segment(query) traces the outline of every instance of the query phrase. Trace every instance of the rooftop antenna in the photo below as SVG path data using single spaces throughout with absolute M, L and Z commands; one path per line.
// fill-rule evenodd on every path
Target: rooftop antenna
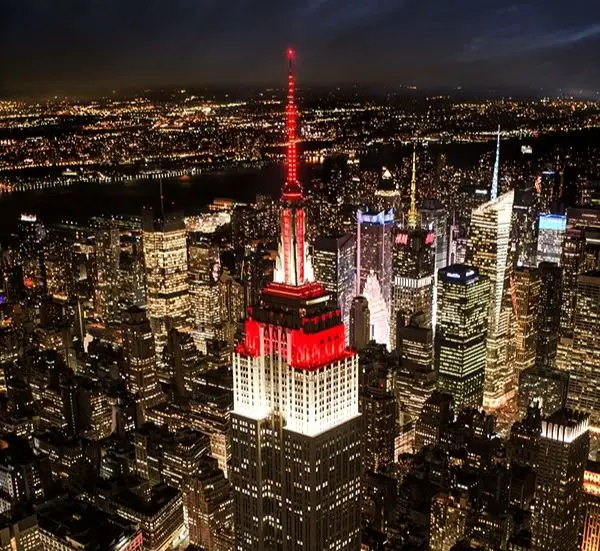
M 292 48 L 288 48 L 287 52 L 288 66 L 288 88 L 286 112 L 286 138 L 287 142 L 286 151 L 286 179 L 283 188 L 282 199 L 287 200 L 303 200 L 302 189 L 298 180 L 297 169 L 297 108 L 295 102 L 295 78 L 294 63 L 295 53 Z
M 410 229 L 416 228 L 418 215 L 416 205 L 416 140 L 413 144 L 412 167 L 411 190 L 411 202 L 409 211 L 408 216 L 408 225 Z

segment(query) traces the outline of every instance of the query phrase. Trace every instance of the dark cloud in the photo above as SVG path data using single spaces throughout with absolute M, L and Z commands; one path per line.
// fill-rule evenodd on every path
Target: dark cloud
M 292 43 L 299 51 L 300 74 L 304 82 L 358 82 L 479 85 L 536 86 L 600 88 L 600 3 L 596 0 L 529 0 L 504 2 L 486 0 L 45 0 L 1 0 L 0 5 L 0 85 L 7 89 L 79 89 L 108 86 L 210 83 L 268 83 L 280 81 L 283 48 Z

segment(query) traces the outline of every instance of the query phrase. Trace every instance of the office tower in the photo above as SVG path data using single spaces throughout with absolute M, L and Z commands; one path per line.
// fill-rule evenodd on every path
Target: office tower
M 594 271 L 579 276 L 576 294 L 575 324 L 570 361 L 570 376 L 569 383 L 568 406 L 589 413 L 591 431 L 595 432 L 600 425 L 600 382 L 598 378 L 598 372 L 600 368 L 600 271 Z
M 74 257 L 71 243 L 65 243 L 56 239 L 53 239 L 48 241 L 44 247 L 43 264 L 43 269 L 45 289 L 49 295 L 58 300 L 66 300 L 71 296 L 74 286 L 73 277 Z
M 17 224 L 17 231 L 19 238 L 17 254 L 22 271 L 23 281 L 27 287 L 41 289 L 43 286 L 43 248 L 46 237 L 46 230 L 42 221 L 38 219 L 36 215 L 30 214 L 21 214 Z
M 560 323 L 563 292 L 563 275 L 562 268 L 553 263 L 541 262 L 537 270 L 540 283 L 539 304 L 537 316 L 537 324 L 536 331 L 537 335 L 536 366 L 555 367 L 557 351 L 560 335 Z
M 584 482 L 583 486 L 584 494 L 583 500 L 584 514 L 583 533 L 581 551 L 595 551 L 600 549 L 600 463 L 588 460 L 584 474 Z
M 433 232 L 418 228 L 396 229 L 393 251 L 393 275 L 391 329 L 392 341 L 392 348 L 395 348 L 397 325 L 406 325 L 412 316 L 418 313 L 425 314 L 425 326 L 431 326 L 433 315 L 434 276 L 435 256 L 434 242 L 435 238 Z
M 368 301 L 365 297 L 357 296 L 352 301 L 350 313 L 349 339 L 351 348 L 359 351 L 367 346 L 371 339 L 371 327 Z
M 95 265 L 96 269 L 95 278 L 94 309 L 100 320 L 105 324 L 113 324 L 119 322 L 119 270 L 120 248 L 120 237 L 118 228 L 108 222 L 95 232 Z
M 452 394 L 457 411 L 466 406 L 481 406 L 483 397 L 486 351 L 487 317 L 489 298 L 489 280 L 479 276 L 477 269 L 464 265 L 452 265 L 439 271 L 438 278 L 438 312 L 435 341 L 436 345 L 435 359 L 439 388 Z
M 132 306 L 142 307 L 146 305 L 146 278 L 141 231 L 139 232 L 131 232 L 126 238 L 128 246 L 120 252 L 119 265 L 120 309 L 124 310 Z
M 220 323 L 218 327 L 217 334 L 218 339 L 227 343 L 232 347 L 238 332 L 240 321 L 245 318 L 245 300 L 243 283 L 239 280 L 231 275 L 227 269 L 224 269 L 219 280 L 219 304 L 218 302 Z
M 532 367 L 536 364 L 539 306 L 540 302 L 541 284 L 538 269 L 526 267 L 518 267 L 513 270 L 511 281 L 511 299 L 515 321 L 515 367 L 517 371 L 517 375 L 525 369 Z
M 416 207 L 416 186 L 415 151 L 413 151 L 413 167 L 411 185 L 411 204 L 408 215 L 408 224 L 406 228 L 396 228 L 394 235 L 392 270 L 392 307 L 390 319 L 390 341 L 392 350 L 396 348 L 397 332 L 398 325 L 406 325 L 412 316 L 419 312 L 425 315 L 425 326 L 431 326 L 433 313 L 435 254 L 435 233 L 417 226 L 420 217 Z
M 364 435 L 363 466 L 366 471 L 378 472 L 394 462 L 394 454 L 396 434 L 396 424 L 398 416 L 398 403 L 394 394 L 376 384 L 364 386 L 360 394 L 360 402 L 364 425 Z
M 158 379 L 154 338 L 150 327 L 150 323 L 146 315 L 146 311 L 137 307 L 132 307 L 123 313 L 123 344 L 127 383 L 129 391 L 136 397 L 140 413 L 140 420 L 144 420 L 146 410 L 160 403 L 163 398 Z
M 230 415 L 233 405 L 233 398 L 231 390 L 204 384 L 196 390 L 194 398 L 190 403 L 190 423 L 196 429 L 208 435 L 210 439 L 210 455 L 217 460 L 218 466 L 228 478 L 228 467 L 231 457 L 230 427 L 231 423 Z
M 588 417 L 584 414 L 563 409 L 543 420 L 538 452 L 535 495 L 535 502 L 531 524 L 533 551 L 546 551 L 550 549 L 565 551 L 577 551 L 581 517 L 582 493 L 585 467 L 589 449 Z
M 544 262 L 554 263 L 560 266 L 566 230 L 567 217 L 565 215 L 547 214 L 543 214 L 539 216 L 538 227 L 537 253 L 536 258 L 537 264 Z
M 207 341 L 216 338 L 218 326 L 221 322 L 221 310 L 218 306 L 221 300 L 219 284 L 222 272 L 219 249 L 211 241 L 208 237 L 197 234 L 192 234 L 189 246 L 189 260 L 188 264 L 189 284 L 189 296 L 194 337 L 199 350 L 205 353 L 207 352 Z
M 518 395 L 517 403 L 519 415 L 523 415 L 530 405 L 537 403 L 542 413 L 547 416 L 566 406 L 569 381 L 569 373 L 549 367 L 539 366 L 534 366 L 524 370 L 519 374 Z
M 181 213 L 162 214 L 156 219 L 151 211 L 145 211 L 143 221 L 143 243 L 147 285 L 147 311 L 155 341 L 157 356 L 160 362 L 162 358 L 162 352 L 167 340 L 168 331 L 172 328 L 185 327 L 188 323 L 189 306 L 188 287 L 188 271 L 186 229 Z
M 434 350 L 433 333 L 431 328 L 419 326 L 418 316 L 407 326 L 400 327 L 398 333 L 398 345 L 397 352 L 400 358 L 400 364 L 392 374 L 392 387 L 396 395 L 401 414 L 399 422 L 401 432 L 398 437 L 403 447 L 412 453 L 415 435 L 415 425 L 420 415 L 425 403 L 436 390 L 437 376 L 433 363 Z
M 449 235 L 449 220 L 448 213 L 440 201 L 433 199 L 424 199 L 421 203 L 419 210 L 422 227 L 427 229 L 433 232 L 435 238 L 433 246 L 435 253 L 435 273 L 437 276 L 438 271 L 448 265 Z
M 416 423 L 415 432 L 415 449 L 419 451 L 423 446 L 439 444 L 443 430 L 453 421 L 453 399 L 451 394 L 441 391 L 435 391 L 425 402 L 421 412 Z
M 562 178 L 560 173 L 552 170 L 544 170 L 536 182 L 536 186 L 539 196 L 540 212 L 545 213 L 556 213 L 562 196 Z
M 213 458 L 205 458 L 200 462 L 197 472 L 186 480 L 184 484 L 184 505 L 187 512 L 187 521 L 189 533 L 189 541 L 191 545 L 196 545 L 207 551 L 225 551 L 234 548 L 233 502 L 231 486 Z
M 514 198 L 511 227 L 511 239 L 510 248 L 512 252 L 512 260 L 515 266 L 535 266 L 537 246 L 537 234 L 538 206 L 537 195 L 531 182 L 527 181 L 518 183 L 514 192 Z
M 350 321 L 350 310 L 353 298 L 356 292 L 356 240 L 354 235 L 348 234 L 334 237 L 322 237 L 313 244 L 313 261 L 316 280 L 322 284 L 326 291 L 330 293 L 336 300 L 342 312 L 342 318 L 348 332 Z
M 567 226 L 561 262 L 563 269 L 563 296 L 561 318 L 561 337 L 572 338 L 574 329 L 576 294 L 578 276 L 590 270 L 600 269 L 600 208 L 568 208 L 567 213 Z
M 383 321 L 379 321 L 374 317 L 373 313 L 376 308 L 370 302 L 368 307 L 371 311 L 372 323 L 376 322 L 378 326 L 376 331 L 380 336 L 380 344 L 390 345 L 389 327 L 391 304 L 392 272 L 392 244 L 394 228 L 394 214 L 393 210 L 371 213 L 367 211 L 358 210 L 357 215 L 357 295 L 365 296 L 369 300 L 373 300 L 365 292 L 367 281 L 370 277 L 375 279 L 381 291 L 381 295 L 387 314 L 386 319 L 387 329 Z M 369 287 L 376 287 L 372 282 Z M 381 309 L 379 304 L 376 309 Z
M 200 356 L 195 344 L 192 332 L 189 328 L 179 329 L 172 328 L 169 334 L 167 348 L 172 371 L 171 378 L 175 399 L 179 403 L 185 403 L 192 390 L 193 379 L 200 366 Z
M 293 54 L 289 51 L 290 66 L 287 116 L 287 177 L 282 191 L 281 234 L 274 281 L 264 289 L 261 303 L 253 306 L 245 325 L 245 337 L 233 355 L 234 407 L 232 414 L 232 465 L 230 476 L 234 489 L 236 536 L 236 548 L 241 550 L 278 548 L 291 550 L 308 549 L 358 550 L 360 546 L 360 527 L 361 419 L 358 408 L 358 357 L 345 347 L 345 331 L 339 308 L 331 306 L 330 297 L 314 279 L 305 241 L 303 190 L 297 178 L 295 80 L 291 67 Z
M 508 292 L 510 263 L 509 262 L 509 237 L 514 193 L 511 191 L 474 209 L 472 215 L 467 255 L 467 262 L 478 269 L 480 276 L 484 276 L 490 281 L 490 292 L 486 349 L 486 364 L 484 390 L 484 407 L 493 408 L 503 405 L 514 395 L 515 381 L 514 370 L 507 357 L 507 350 L 510 315 L 510 308 L 506 303 L 506 296 Z

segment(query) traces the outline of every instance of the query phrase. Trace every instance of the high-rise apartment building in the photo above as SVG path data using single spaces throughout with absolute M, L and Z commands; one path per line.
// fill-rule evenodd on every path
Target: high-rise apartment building
M 586 412 L 590 415 L 590 427 L 593 432 L 600 430 L 600 380 L 599 376 L 600 368 L 600 271 L 594 271 L 579 276 L 576 294 L 575 324 L 570 361 L 570 372 L 568 402 L 568 406 Z
M 535 497 L 535 502 L 531 524 L 533 551 L 546 551 L 550 549 L 565 551 L 575 551 L 579 549 L 578 545 L 580 525 L 584 475 L 589 448 L 589 436 L 587 415 L 569 410 L 561 409 L 542 421 L 542 430 L 538 443 Z
M 155 341 L 157 354 L 160 362 L 163 349 L 166 344 L 168 332 L 171 328 L 187 326 L 189 313 L 187 235 L 182 213 L 163 213 L 155 219 L 152 212 L 145 212 L 143 220 L 143 243 L 147 285 L 147 310 Z
M 483 398 L 486 352 L 487 318 L 489 298 L 489 280 L 479 276 L 479 272 L 474 268 L 466 265 L 452 265 L 439 271 L 438 278 L 438 313 L 435 339 L 436 345 L 435 363 L 438 374 L 438 387 L 453 395 L 456 409 L 468 406 L 481 406 Z
M 287 178 L 282 190 L 281 235 L 274 279 L 264 290 L 260 304 L 253 306 L 245 323 L 245 337 L 233 354 L 234 406 L 232 414 L 232 463 L 230 478 L 234 487 L 236 536 L 236 550 L 285 550 L 316 549 L 359 550 L 361 535 L 360 523 L 361 421 L 358 406 L 358 357 L 345 346 L 345 330 L 340 310 L 320 284 L 315 282 L 305 237 L 305 221 L 302 188 L 297 177 L 296 132 L 297 113 L 294 98 L 295 77 L 291 69 L 293 54 L 289 51 L 290 71 L 288 82 L 287 129 Z
M 357 215 L 357 290 L 356 294 L 365 296 L 368 300 L 372 300 L 365 291 L 369 277 L 376 279 L 381 292 L 381 296 L 387 313 L 386 319 L 387 329 L 383 321 L 377 322 L 377 317 L 372 316 L 375 308 L 370 301 L 369 306 L 372 317 L 372 323 L 378 322 L 377 333 L 383 335 L 378 343 L 390 346 L 389 325 L 391 306 L 392 272 L 392 244 L 394 228 L 394 214 L 393 210 L 372 213 L 367 210 L 358 210 Z
M 342 317 L 348 332 L 350 321 L 350 311 L 352 300 L 356 293 L 356 240 L 354 235 L 347 234 L 338 236 L 320 238 L 313 244 L 313 260 L 315 277 L 317 281 L 321 283 L 327 292 L 331 293 L 336 300 L 342 312 Z
M 514 193 L 510 191 L 488 202 L 473 210 L 472 215 L 467 255 L 467 262 L 477 268 L 481 276 L 485 276 L 490 281 L 490 291 L 486 353 L 486 363 L 484 397 L 484 407 L 493 408 L 503 405 L 514 395 L 516 383 L 513 366 L 508 360 L 508 336 L 511 311 L 506 299 L 509 288 L 510 263 L 509 258 L 509 243 L 512 209 Z

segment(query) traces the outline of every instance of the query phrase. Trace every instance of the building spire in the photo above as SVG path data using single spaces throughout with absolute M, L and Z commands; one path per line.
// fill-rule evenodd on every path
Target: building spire
M 412 167 L 411 190 L 411 200 L 410 207 L 408 215 L 408 225 L 410 229 L 416 228 L 418 214 L 416 204 L 416 142 L 413 143 Z
M 500 125 L 498 125 L 496 152 L 494 167 L 493 172 L 493 176 L 491 192 L 490 197 L 491 201 L 496 202 L 498 195 L 499 172 L 500 154 Z
M 294 97 L 295 81 L 295 76 L 293 68 L 294 50 L 288 49 L 287 56 L 289 65 L 288 82 L 288 94 L 286 112 L 287 147 L 286 158 L 286 179 L 282 188 L 281 233 L 279 247 L 274 276 L 274 282 L 292 286 L 302 286 L 315 280 L 307 245 L 305 241 L 305 221 L 302 188 L 297 177 L 297 153 L 296 148 L 297 110 Z
M 298 201 L 303 199 L 301 186 L 298 179 L 297 170 L 298 166 L 297 153 L 297 108 L 295 102 L 295 76 L 294 65 L 295 51 L 290 47 L 287 51 L 288 67 L 288 87 L 286 113 L 286 138 L 287 142 L 286 151 L 286 178 L 282 192 L 282 199 L 285 201 Z

